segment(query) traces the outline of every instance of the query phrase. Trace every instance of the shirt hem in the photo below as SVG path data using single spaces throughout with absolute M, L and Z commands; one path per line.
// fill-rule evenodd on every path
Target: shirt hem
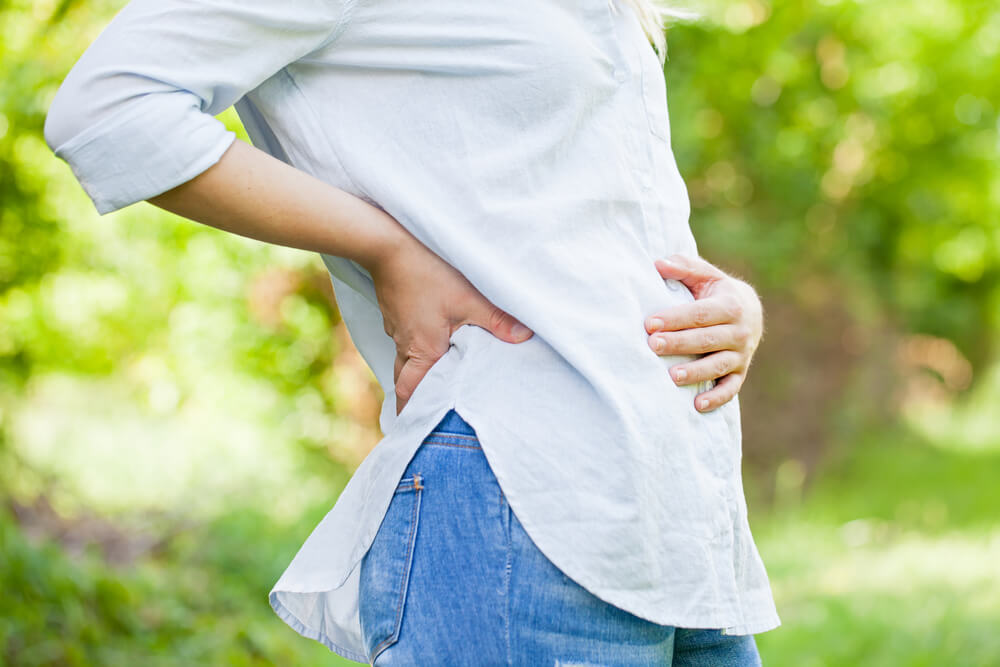
M 543 533 L 532 523 L 532 513 L 517 512 L 521 502 L 504 490 L 507 499 L 526 532 L 544 556 L 565 574 L 602 601 L 656 624 L 681 628 L 718 629 L 729 635 L 757 634 L 780 626 L 780 619 L 777 614 L 769 588 L 760 590 L 760 594 L 748 593 L 743 596 L 749 602 L 742 604 L 735 620 L 732 614 L 724 620 L 726 614 L 706 611 L 701 614 L 688 614 L 683 621 L 676 621 L 667 616 L 661 616 L 653 610 L 657 603 L 648 601 L 625 603 L 586 574 L 586 568 L 578 567 L 576 562 L 567 561 L 558 556 L 553 557 L 547 540 L 536 537 Z M 484 440 L 482 430 L 473 422 L 492 424 L 490 419 L 469 408 L 461 399 L 454 408 L 475 430 L 488 460 L 492 449 L 488 442 L 492 439 L 488 434 Z M 502 467 L 498 468 L 491 463 L 491 467 L 502 489 L 505 485 Z M 748 608 L 760 610 L 764 607 L 762 617 L 755 614 L 750 615 L 750 621 L 744 611 Z
M 363 664 L 369 664 L 367 657 L 343 647 L 332 641 L 326 634 L 308 627 L 280 602 L 276 592 L 272 592 L 269 596 L 269 604 L 278 617 L 296 632 L 305 638 L 317 641 L 333 652 L 349 660 Z
M 722 629 L 723 634 L 728 636 L 743 635 L 755 635 L 775 629 L 781 626 L 780 618 L 777 614 L 773 614 L 757 621 L 749 621 L 737 626 L 727 627 Z
M 532 521 L 533 512 L 518 514 L 519 519 L 542 553 L 563 572 L 601 600 L 656 624 L 675 627 L 716 629 L 731 635 L 755 634 L 778 627 L 780 623 L 769 587 L 757 585 L 746 588 L 737 583 L 738 594 L 727 609 L 727 596 L 713 596 L 685 609 L 676 609 L 665 596 L 620 589 L 595 580 L 577 558 L 561 556 L 553 547 Z M 390 431 L 403 430 L 412 441 L 402 447 L 408 456 L 391 455 L 392 468 L 402 470 L 428 434 L 450 409 L 454 409 L 468 422 L 479 437 L 492 469 L 516 513 L 521 504 L 520 497 L 508 495 L 516 485 L 506 484 L 505 465 L 495 466 L 490 458 L 501 424 L 476 409 L 477 398 L 468 399 L 465 383 L 469 373 L 464 368 L 457 376 L 450 373 L 452 369 L 443 365 L 426 376 L 407 406 L 394 422 Z M 379 523 L 373 520 L 371 530 L 357 537 L 367 546 L 359 548 L 324 577 L 304 576 L 300 568 L 309 566 L 293 562 L 282 576 L 269 599 L 276 614 L 299 634 L 319 642 L 337 654 L 354 661 L 364 661 L 360 624 L 356 614 L 349 618 L 325 617 L 305 623 L 280 600 L 283 595 L 303 596 L 311 609 L 315 604 L 329 609 L 331 596 L 351 595 L 341 590 L 369 548 Z M 315 549 L 309 542 L 317 538 L 314 532 L 300 550 Z M 465 345 L 456 340 L 460 357 L 465 350 Z M 340 644 L 331 639 L 330 631 L 334 628 Z M 324 529 L 327 535 L 334 527 L 330 525 Z M 425 396 L 434 397 L 424 404 Z

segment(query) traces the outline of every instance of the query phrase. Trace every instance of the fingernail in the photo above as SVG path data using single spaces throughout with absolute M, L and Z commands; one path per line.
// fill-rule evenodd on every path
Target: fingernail
M 660 337 L 654 336 L 652 339 L 652 346 L 655 352 L 660 353 L 664 351 L 665 347 L 665 341 Z
M 674 267 L 680 267 L 681 265 L 676 255 L 674 255 L 666 258 L 662 258 L 658 260 L 669 266 Z
M 522 324 L 518 323 L 514 323 L 511 328 L 511 332 L 514 337 L 520 339 L 525 339 L 531 335 L 532 331 Z
M 651 331 L 656 331 L 662 329 L 665 325 L 664 319 L 656 318 L 652 318 L 647 321 L 647 329 Z
M 699 400 L 699 408 L 703 410 L 709 407 L 709 400 L 704 398 Z
M 688 374 L 686 370 L 682 368 L 674 370 L 675 382 L 682 382 L 686 379 Z

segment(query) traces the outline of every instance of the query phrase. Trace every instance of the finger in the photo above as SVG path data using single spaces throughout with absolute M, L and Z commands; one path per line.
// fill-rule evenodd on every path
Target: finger
M 533 336 L 533 332 L 517 319 L 483 298 L 473 314 L 464 323 L 470 323 L 482 327 L 501 340 L 511 343 L 518 343 L 526 341 Z
M 730 401 L 739 392 L 744 380 L 744 374 L 737 372 L 725 376 L 719 380 L 711 390 L 698 394 L 695 398 L 695 406 L 698 411 L 703 412 L 709 411 L 719 407 Z
M 645 322 L 647 332 L 652 333 L 656 331 L 673 331 L 720 324 L 728 324 L 738 321 L 743 315 L 741 304 L 734 298 L 725 295 L 705 298 L 691 302 L 678 304 L 658 312 L 648 317 Z
M 734 351 L 726 350 L 707 355 L 694 361 L 676 365 L 671 367 L 669 372 L 675 383 L 680 386 L 701 383 L 728 375 L 745 367 L 745 355 Z
M 414 393 L 419 383 L 433 364 L 433 361 L 418 357 L 410 357 L 402 364 L 395 387 L 397 416 Z
M 742 346 L 739 341 L 742 340 L 739 327 L 728 325 L 720 325 L 679 331 L 661 332 L 650 335 L 648 339 L 649 346 L 657 355 L 662 356 L 688 354 L 700 354 L 724 350 L 739 350 Z
M 398 383 L 400 372 L 402 368 L 406 361 L 406 356 L 400 353 L 398 346 L 397 349 L 397 353 L 395 358 L 394 369 L 394 385 L 397 385 Z
M 674 279 L 687 283 L 695 283 L 720 279 L 726 277 L 725 273 L 700 257 L 677 254 L 668 257 L 655 260 L 654 264 L 663 279 Z
M 395 405 L 397 417 L 400 414 L 406 401 L 402 399 L 399 394 L 399 379 L 401 371 L 407 361 L 406 356 L 399 351 L 398 345 L 394 365 L 394 379 Z

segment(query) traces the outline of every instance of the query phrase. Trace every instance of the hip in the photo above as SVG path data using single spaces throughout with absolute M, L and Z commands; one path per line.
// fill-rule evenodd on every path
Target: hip
M 727 636 L 714 629 L 685 629 L 653 623 L 599 599 L 566 575 L 537 548 L 510 507 L 473 430 L 455 411 L 450 411 L 421 444 L 400 479 L 379 531 L 361 563 L 359 612 L 366 651 L 371 664 L 523 665 L 568 662 L 610 665 L 698 664 L 755 665 L 760 663 L 752 636 Z M 711 655 L 705 663 L 692 662 L 694 655 Z

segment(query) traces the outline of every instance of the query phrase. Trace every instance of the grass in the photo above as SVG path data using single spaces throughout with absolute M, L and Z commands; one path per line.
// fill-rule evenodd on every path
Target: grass
M 1000 665 L 1000 573 L 1000 487 L 995 481 L 1000 470 L 1000 449 L 963 450 L 944 447 L 895 431 L 874 435 L 853 447 L 849 458 L 822 473 L 801 504 L 777 510 L 754 524 L 756 539 L 769 570 L 784 626 L 757 638 L 766 665 L 833 665 Z

